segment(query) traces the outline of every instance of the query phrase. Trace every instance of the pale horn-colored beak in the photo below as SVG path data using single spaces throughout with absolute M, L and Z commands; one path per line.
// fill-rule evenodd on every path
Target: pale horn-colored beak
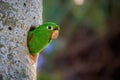
M 59 34 L 59 30 L 55 30 L 52 32 L 51 39 L 56 39 L 57 38 Z

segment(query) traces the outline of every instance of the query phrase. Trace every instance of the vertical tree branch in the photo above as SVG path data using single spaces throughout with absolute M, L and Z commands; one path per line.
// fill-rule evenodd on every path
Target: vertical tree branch
M 0 0 L 0 80 L 36 80 L 36 66 L 33 65 L 31 60 L 30 59 L 28 55 L 29 53 L 27 46 L 27 34 L 31 26 L 31 25 L 38 26 L 42 21 L 42 0 Z

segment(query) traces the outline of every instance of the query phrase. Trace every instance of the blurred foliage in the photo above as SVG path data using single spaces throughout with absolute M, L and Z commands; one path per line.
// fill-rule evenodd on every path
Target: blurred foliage
M 73 27 L 78 24 L 83 23 L 83 22 L 91 26 L 91 28 L 92 28 L 97 32 L 103 34 L 105 32 L 106 24 L 105 25 L 106 16 L 110 17 L 109 16 L 108 7 L 108 1 L 104 0 L 98 0 L 100 1 L 94 0 L 85 0 L 83 4 L 84 5 L 76 5 L 74 2 L 74 0 L 52 0 L 49 2 L 46 1 L 48 0 L 44 0 L 43 3 L 44 3 L 43 12 L 44 16 L 43 14 L 43 20 L 46 21 L 53 21 L 58 23 L 62 25 L 63 23 L 61 22 L 66 21 L 66 22 L 70 23 L 71 26 L 64 26 L 67 27 Z M 67 21 L 66 20 L 67 17 Z
M 63 75 L 62 72 L 62 71 L 58 73 L 55 74 L 56 70 L 56 67 L 54 66 L 55 58 L 60 56 L 60 54 L 67 55 L 65 54 L 66 48 L 68 52 L 70 50 L 66 47 L 72 46 L 69 44 L 74 43 L 72 44 L 76 43 L 74 41 L 70 43 L 69 42 L 74 36 L 74 34 L 78 33 L 77 37 L 78 36 L 88 36 L 87 38 L 81 37 L 79 37 L 85 41 L 86 39 L 90 39 L 88 41 L 93 37 L 93 32 L 95 38 L 92 39 L 96 39 L 96 36 L 100 36 L 101 39 L 105 39 L 109 37 L 113 36 L 113 34 L 118 34 L 116 33 L 120 31 L 119 30 L 117 26 L 119 26 L 120 16 L 120 0 L 75 0 L 77 1 L 84 1 L 80 5 L 76 4 L 74 0 L 50 0 L 50 2 L 47 0 L 43 0 L 43 22 L 45 22 L 50 21 L 55 22 L 60 25 L 61 28 L 60 33 L 58 40 L 54 41 L 53 46 L 57 46 L 52 48 L 51 54 L 45 54 L 44 58 L 45 58 L 43 66 L 42 64 L 42 69 L 39 73 L 38 71 L 38 80 L 62 80 L 64 79 L 60 79 L 60 75 L 59 74 Z M 83 32 L 80 28 L 81 33 L 78 31 L 79 27 L 84 27 L 83 30 Z M 92 36 L 89 38 L 90 35 L 92 31 Z M 90 29 L 90 31 L 88 30 L 85 29 Z M 64 60 L 63 58 L 63 62 L 64 64 Z M 90 43 L 93 45 L 95 44 Z M 86 41 L 85 45 L 87 43 Z M 74 49 L 75 51 L 75 46 Z M 67 60 L 66 58 L 65 60 Z M 58 62 L 57 64 L 59 64 Z M 79 80 L 78 78 L 77 80 Z M 86 33 L 88 34 L 85 34 Z M 79 42 L 78 43 L 79 45 Z
M 37 79 L 40 80 L 61 80 L 59 76 L 60 75 L 55 74 L 51 74 L 43 73 L 38 73 Z

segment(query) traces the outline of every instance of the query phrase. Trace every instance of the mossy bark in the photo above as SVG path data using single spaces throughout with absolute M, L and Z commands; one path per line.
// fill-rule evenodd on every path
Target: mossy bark
M 29 53 L 29 51 L 27 47 L 27 34 L 31 26 L 37 26 L 42 23 L 42 0 L 0 0 L 0 80 L 36 80 L 36 65 L 33 65 L 31 60 L 30 59 L 28 55 Z

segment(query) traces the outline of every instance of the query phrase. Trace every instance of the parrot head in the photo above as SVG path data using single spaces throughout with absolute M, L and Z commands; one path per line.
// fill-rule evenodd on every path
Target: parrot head
M 46 32 L 46 35 L 50 36 L 50 40 L 55 39 L 58 37 L 60 28 L 58 25 L 52 22 L 45 22 L 47 23 L 43 23 L 40 27 L 42 31 Z

